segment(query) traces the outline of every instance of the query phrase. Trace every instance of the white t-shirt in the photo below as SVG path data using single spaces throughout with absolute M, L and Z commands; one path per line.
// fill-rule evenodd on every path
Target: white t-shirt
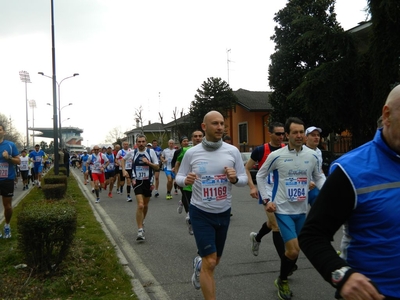
M 166 160 L 163 164 L 164 170 L 168 170 L 170 171 L 172 170 L 172 166 L 171 164 L 175 150 L 176 149 L 171 149 L 167 148 L 162 151 L 161 156 Z
M 235 186 L 246 186 L 248 179 L 239 150 L 235 147 L 223 142 L 221 147 L 214 151 L 206 151 L 201 143 L 187 150 L 184 156 L 175 180 L 180 187 L 185 187 L 185 179 L 188 173 L 194 172 L 197 178 L 192 186 L 192 193 L 191 204 L 204 211 L 212 213 L 219 213 L 224 212 L 231 207 L 232 193 L 231 195 L 232 184 L 225 174 L 225 167 L 231 167 L 235 169 L 238 180 Z
M 20 156 L 20 160 L 21 162 L 19 166 L 21 172 L 22 171 L 28 171 L 29 169 L 29 158 L 28 156 L 22 157 L 24 156 Z

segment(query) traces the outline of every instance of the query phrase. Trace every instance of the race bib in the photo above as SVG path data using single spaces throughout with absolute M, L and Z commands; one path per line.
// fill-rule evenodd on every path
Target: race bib
M 100 170 L 101 168 L 101 163 L 100 162 L 97 162 L 93 163 L 93 169 L 91 170 Z
M 222 201 L 227 199 L 228 184 L 228 180 L 225 174 L 219 175 L 204 175 L 201 177 L 201 181 L 202 201 L 205 202 L 218 201 Z
M 0 178 L 8 178 L 8 174 L 9 164 L 7 163 L 0 163 Z
M 125 169 L 132 169 L 132 160 L 127 160 L 125 163 Z
M 308 187 L 308 182 L 307 177 L 293 177 L 289 178 L 285 178 L 285 187 L 287 198 L 289 202 L 299 202 L 304 201 L 307 199 Z
M 28 165 L 28 161 L 21 161 L 20 168 L 21 171 L 27 171 L 29 169 Z
M 136 166 L 136 179 L 139 180 L 148 180 L 149 178 L 149 174 L 150 174 L 149 170 L 149 166 Z

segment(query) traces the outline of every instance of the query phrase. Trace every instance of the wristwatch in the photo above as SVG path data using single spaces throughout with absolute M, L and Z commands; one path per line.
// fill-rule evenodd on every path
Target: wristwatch
M 268 199 L 264 199 L 263 198 L 262 203 L 265 207 L 267 204 L 270 200 L 271 199 L 266 198 Z
M 338 286 L 341 281 L 342 281 L 345 276 L 347 271 L 351 269 L 350 267 L 346 266 L 345 266 L 341 268 L 336 270 L 331 273 L 332 274 L 331 278 L 332 284 L 336 287 Z

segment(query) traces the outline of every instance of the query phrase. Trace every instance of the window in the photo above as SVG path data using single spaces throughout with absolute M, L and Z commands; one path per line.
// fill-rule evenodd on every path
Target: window
M 239 126 L 238 134 L 239 132 L 239 142 L 240 144 L 244 143 L 248 143 L 248 126 L 247 122 L 245 123 L 241 123 L 237 126 Z

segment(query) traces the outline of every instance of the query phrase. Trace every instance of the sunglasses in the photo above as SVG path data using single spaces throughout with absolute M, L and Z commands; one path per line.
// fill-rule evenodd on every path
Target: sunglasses
M 274 134 L 278 136 L 282 136 L 286 133 L 282 132 L 275 132 Z

